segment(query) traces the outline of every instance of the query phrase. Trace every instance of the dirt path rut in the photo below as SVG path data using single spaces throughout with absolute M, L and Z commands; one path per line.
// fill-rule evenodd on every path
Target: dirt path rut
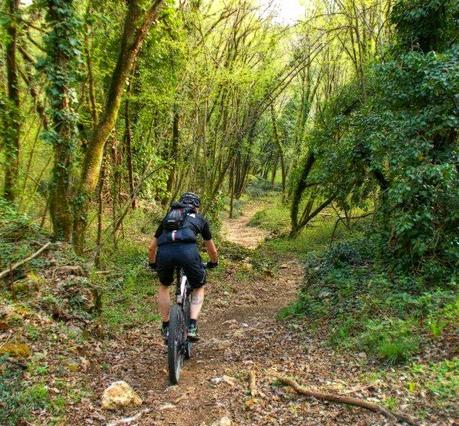
M 142 411 L 142 415 L 130 424 L 147 425 L 207 426 L 228 424 L 237 425 L 371 425 L 384 424 L 384 420 L 379 416 L 342 406 L 326 405 L 297 396 L 288 388 L 277 386 L 269 372 L 276 371 L 291 375 L 311 386 L 335 389 L 356 386 L 361 368 L 359 360 L 339 357 L 322 345 L 319 339 L 311 340 L 292 322 L 275 320 L 280 308 L 294 301 L 303 270 L 295 258 L 280 259 L 278 273 L 261 275 L 252 270 L 250 264 L 245 264 L 245 270 L 228 267 L 222 280 L 213 283 L 211 276 L 205 306 L 200 322 L 201 342 L 196 345 L 193 358 L 185 364 L 179 386 L 168 386 L 167 376 L 166 351 L 158 335 L 157 324 L 131 330 L 118 339 L 107 341 L 98 351 L 88 386 L 94 390 L 94 399 L 81 402 L 71 414 L 73 424 L 104 424 Z M 144 405 L 129 412 L 108 413 L 101 410 L 99 396 L 107 386 L 115 380 L 124 380 L 131 384 L 144 400 Z M 245 228 L 254 209 L 249 214 L 224 224 L 228 240 L 241 242 L 252 249 L 265 237 L 264 233 Z M 249 391 L 249 372 L 255 373 L 258 393 L 253 397 Z

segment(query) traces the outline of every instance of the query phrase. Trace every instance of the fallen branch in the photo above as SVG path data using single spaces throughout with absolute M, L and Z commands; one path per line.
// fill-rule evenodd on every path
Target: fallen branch
M 251 370 L 249 373 L 249 383 L 250 393 L 252 397 L 253 397 L 257 396 L 258 392 L 257 390 L 256 379 L 255 371 Z
M 378 404 L 367 401 L 362 399 L 351 397 L 334 394 L 325 393 L 308 389 L 302 386 L 297 382 L 290 378 L 276 374 L 273 375 L 282 383 L 291 387 L 298 393 L 307 397 L 311 397 L 323 401 L 328 401 L 343 404 L 356 406 L 364 408 L 373 412 L 381 414 L 392 421 L 403 421 L 410 425 L 416 426 L 418 423 L 407 415 L 400 413 L 395 413 Z
M 124 418 L 110 422 L 107 426 L 116 426 L 129 424 L 136 421 L 137 420 L 144 414 L 146 414 L 150 412 L 152 410 L 147 408 L 141 411 L 133 416 Z
M 44 245 L 40 249 L 30 256 L 23 260 L 18 262 L 11 266 L 7 269 L 0 273 L 0 279 L 4 278 L 6 276 L 18 268 L 36 257 L 49 247 L 50 243 L 52 242 L 48 242 Z

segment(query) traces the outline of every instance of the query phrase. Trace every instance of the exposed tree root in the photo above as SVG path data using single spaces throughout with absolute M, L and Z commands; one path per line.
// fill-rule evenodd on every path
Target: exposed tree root
M 395 413 L 378 404 L 352 397 L 326 393 L 308 389 L 301 385 L 291 378 L 276 374 L 273 375 L 282 383 L 291 387 L 298 393 L 307 397 L 311 397 L 323 401 L 328 401 L 342 404 L 358 406 L 380 414 L 393 421 L 401 421 L 414 426 L 418 425 L 417 421 L 407 415 L 400 413 Z

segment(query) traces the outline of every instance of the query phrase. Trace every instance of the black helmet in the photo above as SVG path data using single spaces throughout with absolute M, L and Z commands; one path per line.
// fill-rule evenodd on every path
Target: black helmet
M 192 205 L 197 208 L 201 207 L 200 206 L 200 199 L 198 195 L 192 192 L 187 192 L 183 194 L 182 194 L 179 200 L 181 203 L 186 204 Z

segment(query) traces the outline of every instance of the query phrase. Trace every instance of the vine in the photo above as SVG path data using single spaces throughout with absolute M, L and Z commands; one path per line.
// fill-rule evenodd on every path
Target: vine
M 75 87 L 81 76 L 79 69 L 82 63 L 81 43 L 79 37 L 82 27 L 82 23 L 75 8 L 75 2 L 71 0 L 43 0 L 43 5 L 46 10 L 45 20 L 51 29 L 44 39 L 47 55 L 36 66 L 45 72 L 48 82 L 46 92 L 49 102 L 49 112 L 53 126 L 44 133 L 44 137 L 54 148 L 54 163 L 50 193 L 50 208 L 55 238 L 67 241 L 71 239 L 72 221 L 71 197 L 72 189 L 72 165 L 74 161 L 78 137 L 78 124 L 79 116 L 75 109 L 78 101 Z

